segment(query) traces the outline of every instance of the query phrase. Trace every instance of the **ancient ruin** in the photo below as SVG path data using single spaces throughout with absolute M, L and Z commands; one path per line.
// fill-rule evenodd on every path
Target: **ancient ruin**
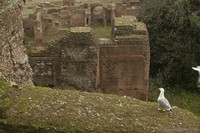
M 144 100 L 147 100 L 148 84 L 149 67 L 150 59 L 149 42 L 148 37 L 148 32 L 144 23 L 138 22 L 135 17 L 127 16 L 119 17 L 114 18 L 114 23 L 112 31 L 113 35 L 113 44 L 104 46 L 105 45 L 100 45 L 98 51 L 99 51 L 98 56 L 98 76 L 97 78 L 99 87 L 106 93 L 112 93 L 120 95 L 126 95 L 130 96 Z
M 25 53 L 25 48 L 23 45 L 23 38 L 24 34 L 23 29 L 21 12 L 22 8 L 19 0 L 9 0 L 5 1 L 0 1 L 1 2 L 0 7 L 0 19 L 1 23 L 0 28 L 0 71 L 1 75 L 5 76 L 8 80 L 12 82 L 13 84 L 21 86 L 26 86 L 33 85 L 32 80 L 32 71 L 30 66 L 28 62 L 28 57 Z
M 58 40 L 58 41 L 51 43 L 49 47 L 45 50 L 40 52 L 30 54 L 30 65 L 32 66 L 34 74 L 33 77 L 33 81 L 35 85 L 46 86 L 58 86 L 64 88 L 77 88 L 84 91 L 94 91 L 95 86 L 97 57 L 96 56 L 97 44 L 97 40 L 92 32 L 92 29 L 89 27 L 75 27 L 69 29 L 69 35 Z
M 35 85 L 42 86 L 46 86 L 66 89 L 76 89 L 84 91 L 95 92 L 109 93 L 121 95 L 125 95 L 145 100 L 147 100 L 148 85 L 149 65 L 150 56 L 148 34 L 145 24 L 139 22 L 135 16 L 135 6 L 138 6 L 137 1 L 126 1 L 123 3 L 112 3 L 106 6 L 99 3 L 92 3 L 88 4 L 84 3 L 76 5 L 73 0 L 63 0 L 63 6 L 56 6 L 51 3 L 41 3 L 39 4 L 35 13 L 24 19 L 24 27 L 27 36 L 34 36 L 34 40 L 29 43 L 29 52 L 30 64 L 33 70 L 33 81 Z M 112 27 L 112 34 L 111 38 L 98 38 L 91 27 L 93 24 L 101 24 L 102 26 L 111 25 Z M 52 42 L 45 42 L 43 39 L 51 33 L 55 33 L 56 39 Z
M 26 36 L 34 39 L 36 43 L 40 43 L 42 42 L 42 38 L 49 35 L 50 34 L 57 36 L 58 33 L 61 36 L 65 33 L 67 32 L 67 28 L 71 27 L 82 26 L 87 26 L 96 25 L 100 24 L 105 26 L 108 25 L 112 25 L 114 17 L 120 17 L 124 15 L 131 15 L 131 16 L 135 15 L 136 11 L 136 6 L 138 6 L 138 2 L 124 1 L 124 3 L 111 3 L 107 5 L 103 5 L 97 2 L 98 3 L 75 3 L 74 0 L 63 0 L 63 5 L 61 6 L 56 5 L 52 3 L 46 2 L 41 2 L 41 3 L 37 5 L 35 13 L 28 16 L 29 17 L 24 19 L 24 28 Z
M 26 36 L 23 36 L 22 16 L 21 11 L 22 7 L 19 0 L 0 0 L 0 100 L 0 133 L 60 133 L 79 132 L 83 133 L 94 132 L 136 132 L 140 133 L 155 132 L 161 133 L 166 132 L 180 132 L 199 133 L 200 129 L 200 121 L 199 117 L 188 111 L 175 106 L 173 107 L 174 113 L 166 112 L 161 112 L 157 110 L 158 106 L 156 102 L 140 101 L 147 100 L 148 84 L 149 62 L 150 57 L 149 48 L 148 32 L 144 23 L 139 22 L 134 15 L 125 15 L 112 17 L 110 27 L 106 21 L 105 28 L 113 28 L 105 31 L 110 31 L 110 37 L 99 37 L 94 25 L 74 26 L 61 27 L 58 20 L 58 30 L 53 30 L 43 22 L 43 15 L 41 11 L 29 16 L 34 16 L 34 20 L 24 20 L 24 25 L 33 24 L 32 29 L 27 27 Z M 183 96 L 188 96 L 188 99 L 182 98 L 184 104 L 192 102 L 190 97 L 199 93 L 193 93 Z M 64 0 L 68 6 L 75 6 L 74 1 L 68 0 Z M 109 93 L 118 95 L 105 95 L 98 93 L 87 93 L 90 92 L 96 92 Z M 198 115 L 197 103 L 191 106 L 197 107 L 193 111 Z M 31 66 L 33 70 L 33 83 L 40 86 L 32 86 L 32 73 Z M 51 36 L 47 39 L 47 33 L 52 33 L 57 36 Z M 66 89 L 78 89 L 82 91 L 72 91 Z M 129 0 L 133 3 L 138 0 Z M 51 3 L 45 3 L 45 5 L 51 5 Z M 48 86 L 50 87 L 39 87 L 41 86 Z M 192 100 L 198 100 L 198 97 Z M 25 47 L 29 48 L 26 51 Z M 104 32 L 101 34 L 108 34 Z M 31 36 L 35 39 L 30 38 Z

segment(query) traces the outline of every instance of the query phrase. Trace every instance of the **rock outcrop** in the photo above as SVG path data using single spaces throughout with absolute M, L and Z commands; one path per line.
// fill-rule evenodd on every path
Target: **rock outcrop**
M 20 86 L 26 86 L 33 85 L 32 80 L 32 70 L 29 64 L 28 63 L 28 57 L 25 53 L 25 48 L 23 45 L 23 33 L 24 35 L 22 21 L 21 9 L 22 9 L 20 0 L 7 0 L 5 1 L 0 1 L 0 70 L 1 74 L 5 76 L 9 81 L 14 82 Z

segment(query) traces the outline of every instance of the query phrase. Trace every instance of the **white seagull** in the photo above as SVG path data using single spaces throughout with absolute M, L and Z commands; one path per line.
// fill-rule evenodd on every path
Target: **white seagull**
M 198 71 L 199 75 L 199 77 L 197 83 L 197 87 L 200 87 L 200 66 L 196 66 L 198 67 L 192 67 L 193 70 Z
M 157 100 L 157 101 L 159 105 L 163 110 L 172 111 L 172 109 L 168 100 L 165 98 L 164 93 L 164 89 L 163 88 L 159 88 L 160 92 L 159 96 Z

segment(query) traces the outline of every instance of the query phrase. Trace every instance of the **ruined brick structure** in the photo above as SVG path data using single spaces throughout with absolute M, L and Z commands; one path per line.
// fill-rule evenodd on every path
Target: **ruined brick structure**
M 47 86 L 53 86 L 70 89 L 76 89 L 84 91 L 100 91 L 104 93 L 110 93 L 114 94 L 131 96 L 143 100 L 147 100 L 149 67 L 149 58 L 150 60 L 148 33 L 145 24 L 138 22 L 136 18 L 131 16 L 125 16 L 121 17 L 115 17 L 112 33 L 113 35 L 112 39 L 97 39 L 92 31 L 91 27 L 78 27 L 70 28 L 68 34 L 54 42 L 49 44 L 49 47 L 43 51 L 30 54 L 30 63 L 33 69 L 34 75 L 33 81 L 36 85 Z
M 55 7 L 50 4 L 46 5 L 43 3 L 39 5 L 35 13 L 29 16 L 29 18 L 24 20 L 24 27 L 35 33 L 29 33 L 26 35 L 30 35 L 34 34 L 35 44 L 31 44 L 33 49 L 36 45 L 36 52 L 31 51 L 29 54 L 30 58 L 30 65 L 32 66 L 34 74 L 33 77 L 33 81 L 35 85 L 55 87 L 67 89 L 76 89 L 84 91 L 91 91 L 131 96 L 143 100 L 147 100 L 148 85 L 149 65 L 150 56 L 149 47 L 148 32 L 145 25 L 137 20 L 135 16 L 135 6 L 138 6 L 139 1 L 126 0 L 124 3 L 112 3 L 106 6 L 99 3 L 85 4 L 81 4 L 78 6 L 73 6 L 73 0 L 64 0 L 65 6 Z M 96 38 L 95 34 L 89 26 L 98 23 L 105 25 L 112 25 L 112 39 L 100 38 Z M 53 32 L 59 37 L 54 42 L 46 43 L 41 40 L 45 37 L 41 37 Z M 33 27 L 28 27 L 27 23 L 31 23 L 33 20 Z M 38 47 L 44 48 L 39 50 Z
M 143 100 L 147 100 L 148 86 L 149 69 L 150 59 L 150 54 L 149 45 L 148 32 L 144 23 L 138 22 L 136 18 L 131 16 L 126 16 L 122 17 L 116 17 L 114 20 L 113 31 L 113 37 L 114 45 L 106 46 L 100 46 L 99 48 L 98 75 L 97 79 L 98 86 L 102 89 L 104 93 L 109 93 L 121 95 L 126 95 L 134 97 Z
M 5 76 L 8 80 L 14 82 L 20 86 L 26 86 L 33 85 L 31 79 L 32 81 L 32 71 L 30 66 L 28 63 L 28 57 L 25 53 L 25 48 L 23 45 L 23 29 L 21 11 L 21 1 L 19 0 L 7 0 L 5 1 L 0 1 L 0 53 L 0 73 Z
M 56 32 L 62 35 L 55 41 L 48 43 L 46 48 L 39 51 L 33 51 L 29 49 L 30 64 L 33 70 L 33 81 L 35 85 L 63 88 L 66 89 L 76 89 L 84 91 L 100 91 L 104 93 L 108 93 L 131 96 L 143 100 L 147 100 L 148 85 L 149 65 L 150 56 L 148 34 L 145 24 L 137 21 L 136 17 L 130 16 L 113 17 L 112 34 L 112 39 L 97 39 L 95 35 L 90 27 L 75 27 L 67 28 L 61 32 Z M 1 45 L 1 60 L 0 72 L 8 79 L 22 86 L 33 85 L 31 79 L 32 75 L 32 71 L 28 63 L 28 57 L 24 52 L 25 48 L 22 46 L 23 36 L 23 31 L 20 5 L 19 5 L 18 1 L 4 2 L 1 6 L 5 8 L 1 10 L 1 20 L 3 20 L 1 26 L 0 47 Z M 46 29 L 50 24 L 53 28 L 51 29 L 56 29 L 56 22 L 59 26 L 57 19 L 46 19 L 48 23 L 43 24 L 42 18 L 44 20 L 40 7 L 33 17 L 35 27 L 31 30 L 36 34 L 41 33 L 36 39 L 36 43 L 40 44 L 42 39 L 40 36 L 45 29 L 51 31 L 50 29 Z M 96 14 L 97 20 L 102 17 L 101 11 L 104 11 L 104 7 L 99 6 L 90 7 Z M 51 21 L 55 21 L 54 25 L 52 25 Z M 53 17 L 56 18 L 57 14 Z
M 65 28 L 80 26 L 90 26 L 98 24 L 101 24 L 105 26 L 107 25 L 111 25 L 114 17 L 120 17 L 124 15 L 132 15 L 132 16 L 136 14 L 135 7 L 134 3 L 131 7 L 128 0 L 124 3 L 111 3 L 107 5 L 103 5 L 99 3 L 84 3 L 74 6 L 74 0 L 63 0 L 63 6 L 56 6 L 50 3 L 45 3 L 43 2 L 38 5 L 35 13 L 30 15 L 29 16 L 29 17 L 24 19 L 24 27 L 26 35 L 30 37 L 34 37 L 36 43 L 41 43 L 42 39 L 41 38 L 46 35 L 50 33 L 53 33 L 58 34 Z
M 91 27 L 75 27 L 69 29 L 69 33 L 68 36 L 64 37 L 57 41 L 50 44 L 46 51 L 43 51 L 35 53 L 31 53 L 30 62 L 34 73 L 33 80 L 36 85 L 45 86 L 59 86 L 60 88 L 77 89 L 85 91 L 94 91 L 95 86 L 96 74 L 96 58 L 97 40 L 92 31 Z

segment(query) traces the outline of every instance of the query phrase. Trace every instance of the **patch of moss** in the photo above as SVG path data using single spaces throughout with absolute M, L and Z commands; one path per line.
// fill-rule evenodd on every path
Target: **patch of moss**
M 13 90 L 12 89 L 12 88 L 10 84 L 5 78 L 1 77 L 0 78 L 0 119 L 5 118 L 6 116 L 6 111 L 10 106 L 11 102 L 9 97 L 7 97 L 7 93 Z
M 25 36 L 24 40 L 26 44 L 33 43 L 35 42 L 34 38 L 32 37 Z
M 43 15 L 44 19 L 52 19 L 53 18 L 51 14 L 45 14 Z
M 37 133 L 35 132 L 40 133 L 47 133 L 52 132 L 61 133 L 65 133 L 63 132 L 55 131 L 55 129 L 53 128 L 38 128 L 33 126 L 27 125 L 19 125 L 15 123 L 5 123 L 0 120 L 0 133 L 14 133 L 12 132 L 17 133 Z M 69 132 L 71 132 L 70 130 Z
M 70 30 L 70 32 L 91 32 L 91 27 L 71 27 Z
M 111 38 L 111 33 L 112 27 L 110 26 L 97 25 L 93 25 L 92 27 L 94 30 L 94 31 L 96 34 L 98 38 Z
M 43 42 L 50 42 L 54 41 L 58 38 L 57 35 L 53 34 L 45 34 L 43 37 Z
M 11 88 L 10 84 L 5 78 L 0 76 L 0 89 L 6 89 Z
M 36 7 L 31 7 L 33 8 L 28 7 L 28 9 L 26 6 L 24 9 L 23 7 L 22 14 L 23 19 L 24 18 L 28 18 L 29 16 L 29 14 L 32 14 L 36 11 Z
M 71 25 L 64 23 L 66 24 L 62 24 L 61 27 L 62 28 L 67 28 L 67 30 L 70 26 Z
M 135 22 L 137 21 L 137 18 L 132 16 L 123 16 L 121 17 L 115 17 L 114 20 L 114 25 L 117 26 L 135 26 L 134 23 Z

